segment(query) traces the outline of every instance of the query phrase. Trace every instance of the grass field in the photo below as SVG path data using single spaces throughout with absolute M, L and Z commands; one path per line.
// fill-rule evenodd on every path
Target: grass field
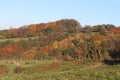
M 38 37 L 27 37 L 25 38 L 12 38 L 0 39 L 0 42 L 8 41 L 12 41 L 25 40 L 32 39 L 32 40 L 40 38 Z
M 0 80 L 120 80 L 120 65 L 116 65 L 110 66 L 105 64 L 101 62 L 92 62 L 82 63 L 75 61 L 53 61 L 47 60 L 43 61 L 35 60 L 20 60 L 15 62 L 19 63 L 20 69 L 19 73 L 15 73 L 14 70 L 16 67 L 16 63 L 15 65 L 14 61 L 13 61 L 4 60 L 0 61 Z

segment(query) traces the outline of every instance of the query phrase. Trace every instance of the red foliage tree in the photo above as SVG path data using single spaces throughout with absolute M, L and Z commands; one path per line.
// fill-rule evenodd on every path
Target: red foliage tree
M 119 34 L 120 36 L 120 27 L 116 27 L 118 28 L 112 28 L 109 32 L 109 33 L 114 34 Z

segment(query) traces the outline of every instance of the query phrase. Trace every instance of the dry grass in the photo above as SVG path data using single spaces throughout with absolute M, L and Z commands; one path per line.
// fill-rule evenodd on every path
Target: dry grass
M 3 65 L 0 65 L 0 76 L 2 76 L 8 74 L 9 70 L 7 66 Z

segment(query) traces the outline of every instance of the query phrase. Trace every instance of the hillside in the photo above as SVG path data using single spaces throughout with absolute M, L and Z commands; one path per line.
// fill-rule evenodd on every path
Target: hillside
M 1 30 L 0 33 L 0 59 L 18 59 L 35 60 L 33 59 L 42 60 L 46 60 L 44 59 L 51 60 L 77 60 L 81 61 L 88 60 L 96 60 L 115 59 L 119 59 L 120 57 L 120 45 L 115 45 L 120 43 L 120 27 L 117 27 L 111 24 L 107 24 L 97 25 L 93 26 L 87 25 L 84 27 L 82 27 L 78 21 L 74 19 L 63 19 L 65 20 L 61 20 L 53 22 L 36 24 L 32 24 L 15 29 Z

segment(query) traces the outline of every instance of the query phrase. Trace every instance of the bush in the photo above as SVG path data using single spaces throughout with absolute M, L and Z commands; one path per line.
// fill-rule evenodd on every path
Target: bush
M 18 67 L 15 67 L 14 72 L 16 74 L 20 74 L 22 72 L 22 68 L 20 66 L 16 66 Z

